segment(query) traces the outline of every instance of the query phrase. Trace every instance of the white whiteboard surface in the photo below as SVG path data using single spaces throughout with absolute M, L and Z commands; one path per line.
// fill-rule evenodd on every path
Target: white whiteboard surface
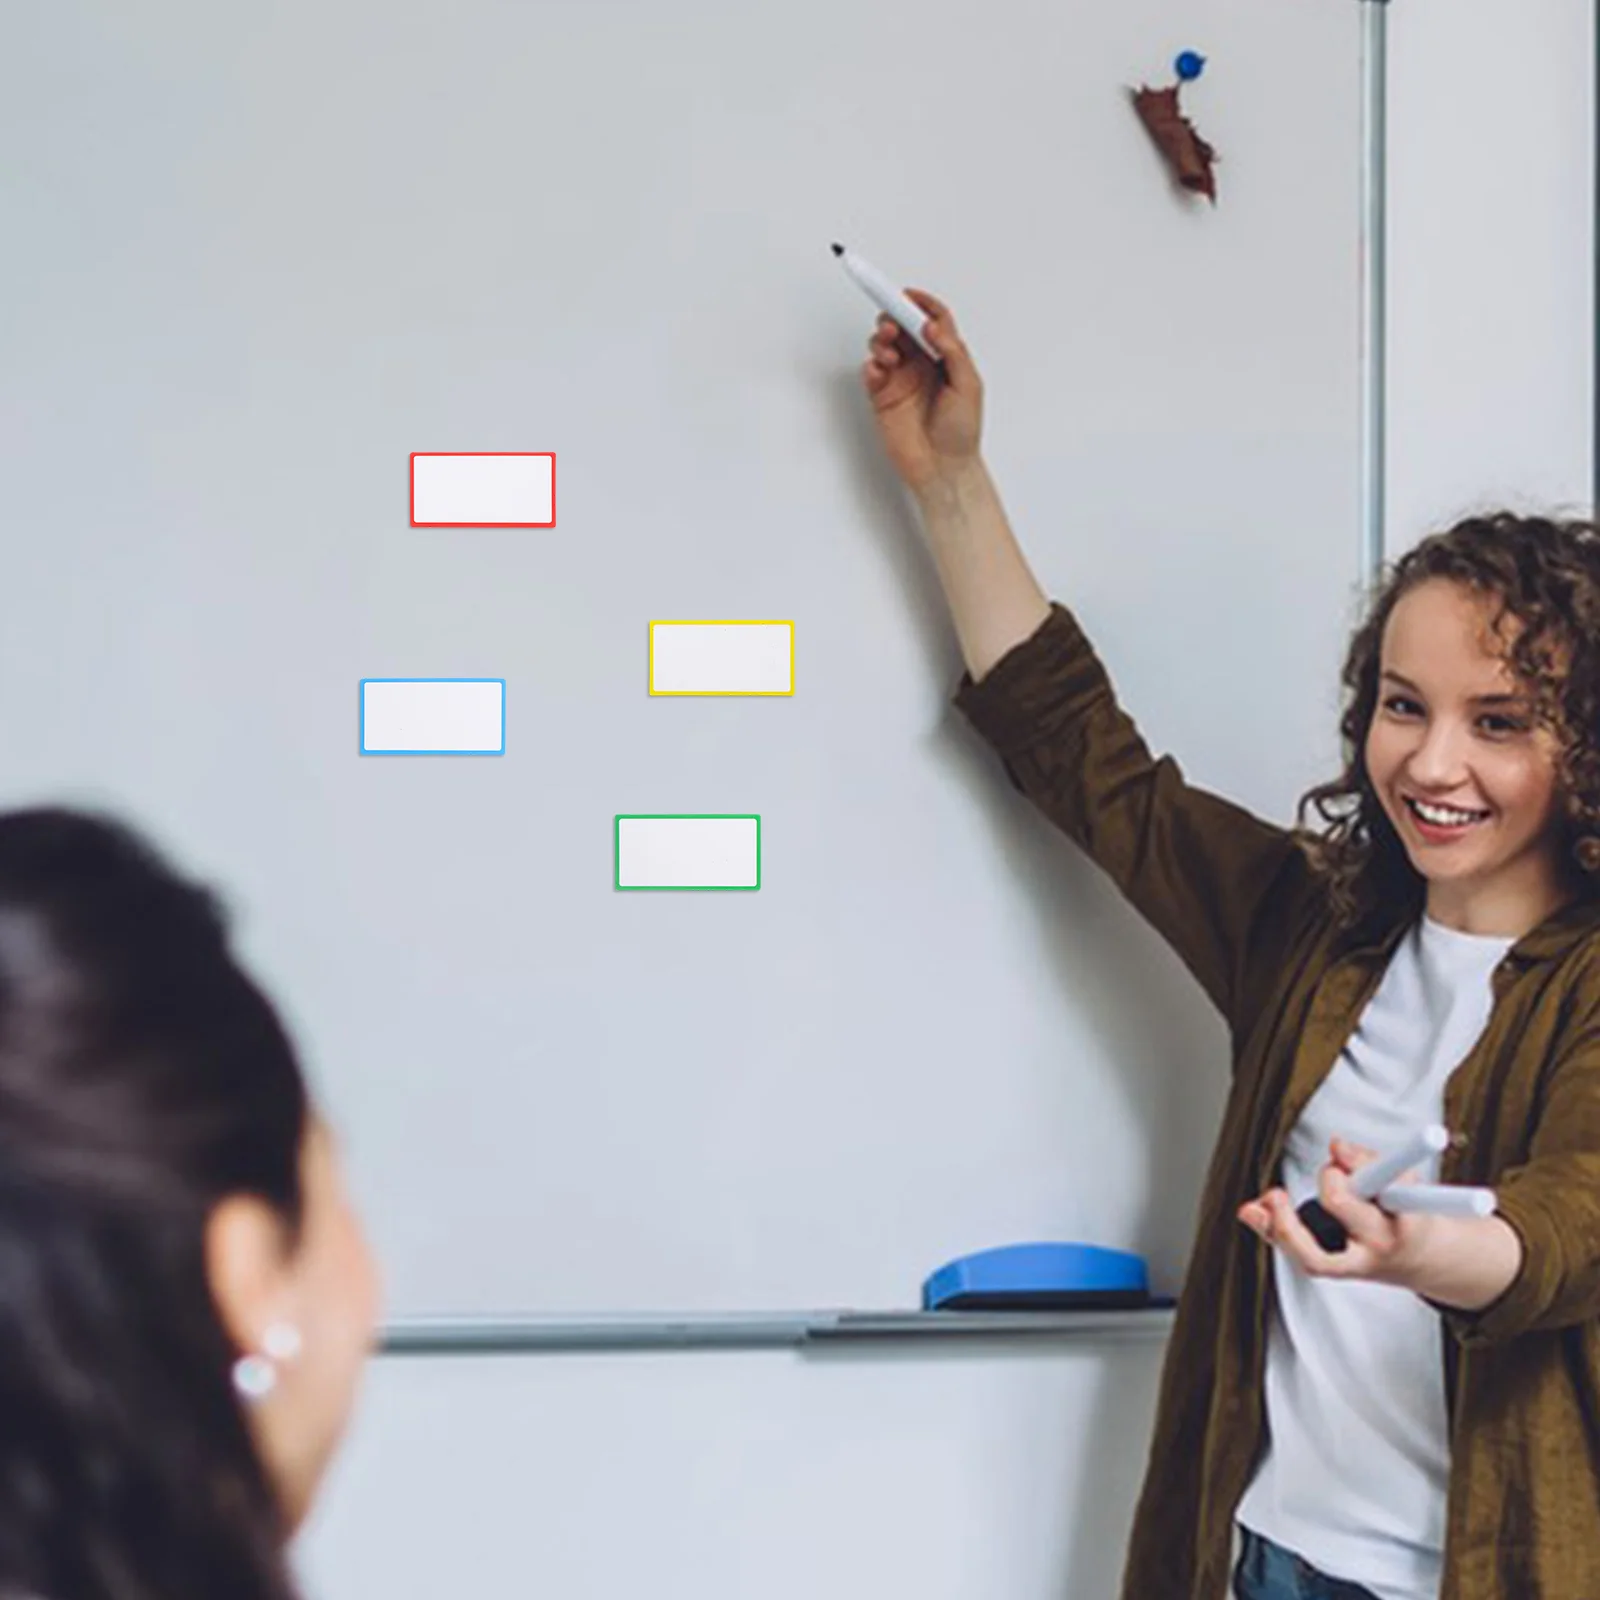
M 948 1351 L 936 1361 L 791 1359 L 762 1354 L 498 1361 L 439 1359 L 379 1363 L 370 1377 L 361 1419 L 297 1552 L 312 1595 L 319 1597 L 559 1594 L 565 1600 L 613 1600 L 643 1592 L 673 1600 L 705 1596 L 808 1600 L 823 1592 L 858 1600 L 889 1594 L 941 1599 L 1112 1600 L 1155 1406 L 1156 1364 L 1138 1346 L 1090 1351 Z
M 1128 0 L 1114 7 L 825 0 L 792 7 L 459 4 L 423 10 L 330 0 L 250 10 L 175 4 L 38 8 L 3 73 L 7 212 L 20 247 L 0 258 L 7 565 L 0 596 L 1 802 L 80 799 L 128 814 L 231 896 L 245 954 L 279 998 L 343 1133 L 397 1313 L 912 1305 L 923 1275 L 954 1255 L 1015 1239 L 1076 1238 L 1146 1252 L 1159 1285 L 1176 1286 L 1227 1065 L 1224 1031 L 1176 960 L 1018 796 L 947 704 L 960 660 L 914 520 L 871 435 L 857 372 L 875 313 L 830 256 L 833 239 L 952 304 L 987 380 L 986 456 L 1042 583 L 1078 611 L 1148 737 L 1202 781 L 1277 819 L 1336 763 L 1337 672 L 1357 580 L 1358 5 Z M 512 714 L 495 760 L 360 755 L 356 687 L 363 678 L 503 679 Z M 650 620 L 793 618 L 797 644 L 793 697 L 651 697 L 646 676 Z M 416 450 L 554 452 L 562 489 L 554 528 L 412 528 L 408 460 Z M 613 821 L 620 813 L 761 817 L 761 888 L 724 894 L 618 892 Z M 1175 193 L 1126 97 L 1129 85 L 1166 83 L 1180 48 L 1209 58 L 1187 108 L 1222 156 L 1216 209 Z

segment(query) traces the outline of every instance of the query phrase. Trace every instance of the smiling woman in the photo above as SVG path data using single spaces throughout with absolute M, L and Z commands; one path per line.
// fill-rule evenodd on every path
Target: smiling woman
M 1076 616 L 1038 587 L 979 453 L 983 382 L 947 307 L 919 290 L 939 368 L 884 318 L 862 373 L 889 459 L 916 497 L 967 666 L 956 702 L 1002 757 L 1012 782 L 1096 862 L 1185 962 L 1224 1016 L 1236 1045 L 1231 1090 L 1178 1312 L 1123 1584 L 1125 1596 L 1221 1595 L 1237 1532 L 1237 1600 L 1431 1600 L 1591 1594 L 1599 1555 L 1600 1456 L 1589 1421 L 1600 1409 L 1600 1364 L 1590 1339 L 1600 1297 L 1600 765 L 1600 538 L 1593 524 L 1501 515 L 1471 519 L 1421 542 L 1394 566 L 1346 655 L 1345 772 L 1303 797 L 1327 826 L 1284 829 L 1188 782 L 1175 761 L 1149 751 Z M 1459 1136 L 1419 1176 L 1493 1189 L 1493 1214 L 1439 1215 L 1364 1197 L 1351 1182 L 1376 1156 L 1433 1122 Z M 1347 1248 L 1327 1251 L 1296 1216 L 1313 1196 L 1344 1229 Z

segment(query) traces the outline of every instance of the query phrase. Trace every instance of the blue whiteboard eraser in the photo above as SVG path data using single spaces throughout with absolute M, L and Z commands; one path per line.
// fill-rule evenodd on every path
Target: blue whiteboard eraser
M 1080 1243 L 1027 1243 L 993 1248 L 952 1260 L 928 1277 L 922 1288 L 923 1310 L 1051 1310 L 1143 1308 L 1152 1305 L 1145 1262 L 1139 1255 Z

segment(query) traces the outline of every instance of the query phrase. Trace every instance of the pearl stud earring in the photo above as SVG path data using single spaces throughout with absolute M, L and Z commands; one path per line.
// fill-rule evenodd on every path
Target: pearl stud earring
M 264 1331 L 261 1354 L 253 1353 L 240 1357 L 233 1367 L 233 1381 L 240 1394 L 250 1401 L 259 1402 L 272 1392 L 278 1381 L 278 1365 L 292 1360 L 299 1353 L 302 1342 L 298 1328 L 288 1322 L 274 1322 Z

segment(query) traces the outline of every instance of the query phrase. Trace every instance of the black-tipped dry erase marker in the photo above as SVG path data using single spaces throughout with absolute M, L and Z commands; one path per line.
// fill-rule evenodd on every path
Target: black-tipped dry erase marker
M 921 350 L 937 363 L 942 359 L 921 334 L 921 330 L 929 316 L 906 296 L 882 273 L 838 242 L 830 247 L 847 272 L 869 298 L 911 336 Z

